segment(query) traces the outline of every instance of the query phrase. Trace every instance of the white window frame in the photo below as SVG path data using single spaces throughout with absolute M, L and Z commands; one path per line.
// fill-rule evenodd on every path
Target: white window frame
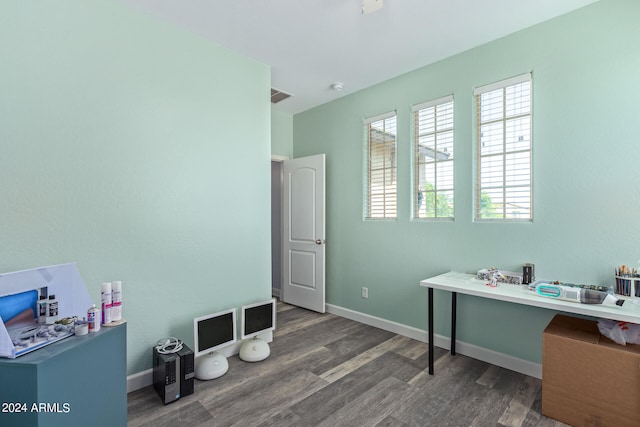
M 527 73 L 474 89 L 476 109 L 476 177 L 474 215 L 475 221 L 533 222 L 533 101 L 532 73 Z M 481 113 L 483 98 L 485 103 L 494 102 L 496 106 L 501 104 L 502 110 L 494 109 L 491 117 L 483 121 Z M 496 210 L 490 213 L 484 210 L 484 205 L 491 192 L 497 197 Z M 524 84 L 528 84 L 528 108 L 509 100 L 527 101 L 526 90 L 519 93 L 514 91 L 525 88 Z M 513 114 L 507 110 L 513 105 Z M 490 134 L 483 136 L 483 130 Z M 490 144 L 486 149 L 485 142 Z
M 438 220 L 453 221 L 455 208 L 455 189 L 454 180 L 455 174 L 453 145 L 454 141 L 454 101 L 453 94 L 430 101 L 412 106 L 414 133 L 414 177 L 413 220 Z M 422 186 L 425 170 L 430 164 L 433 168 L 432 189 L 428 190 Z M 429 114 L 433 120 L 433 125 L 425 130 L 419 116 L 424 114 Z M 429 210 L 426 201 L 433 199 L 433 211 Z M 446 207 L 441 204 L 444 197 L 449 199 Z M 430 139 L 433 143 L 428 145 L 424 144 L 424 139 Z M 451 150 L 446 149 L 447 144 L 451 146 Z M 431 151 L 431 155 L 424 154 Z M 448 211 L 449 215 L 442 213 Z
M 365 144 L 365 152 L 364 179 L 365 183 L 364 194 L 364 220 L 380 220 L 397 219 L 397 113 L 393 111 L 388 113 L 364 119 Z

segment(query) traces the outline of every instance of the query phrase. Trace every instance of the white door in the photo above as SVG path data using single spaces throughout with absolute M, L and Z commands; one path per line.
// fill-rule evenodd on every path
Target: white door
M 325 154 L 311 156 L 283 161 L 283 186 L 282 199 L 283 235 L 282 244 L 283 272 L 282 300 L 287 303 L 323 313 L 325 312 Z

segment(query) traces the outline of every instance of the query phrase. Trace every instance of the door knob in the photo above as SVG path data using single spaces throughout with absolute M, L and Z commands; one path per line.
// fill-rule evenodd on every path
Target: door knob
M 320 239 L 318 239 L 314 242 L 318 245 L 320 245 L 326 242 L 327 241 Z

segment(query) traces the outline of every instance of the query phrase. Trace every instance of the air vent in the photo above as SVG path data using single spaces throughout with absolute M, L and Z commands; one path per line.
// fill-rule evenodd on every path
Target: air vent
M 271 103 L 275 104 L 280 102 L 292 96 L 292 95 L 286 93 L 276 89 L 271 88 Z

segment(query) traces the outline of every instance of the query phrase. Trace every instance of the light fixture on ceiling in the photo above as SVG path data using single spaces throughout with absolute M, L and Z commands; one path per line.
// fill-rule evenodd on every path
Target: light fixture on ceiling
M 344 88 L 344 84 L 341 82 L 335 82 L 329 87 L 333 90 L 339 92 Z
M 371 13 L 380 10 L 383 6 L 383 0 L 362 0 L 362 13 L 365 14 Z

